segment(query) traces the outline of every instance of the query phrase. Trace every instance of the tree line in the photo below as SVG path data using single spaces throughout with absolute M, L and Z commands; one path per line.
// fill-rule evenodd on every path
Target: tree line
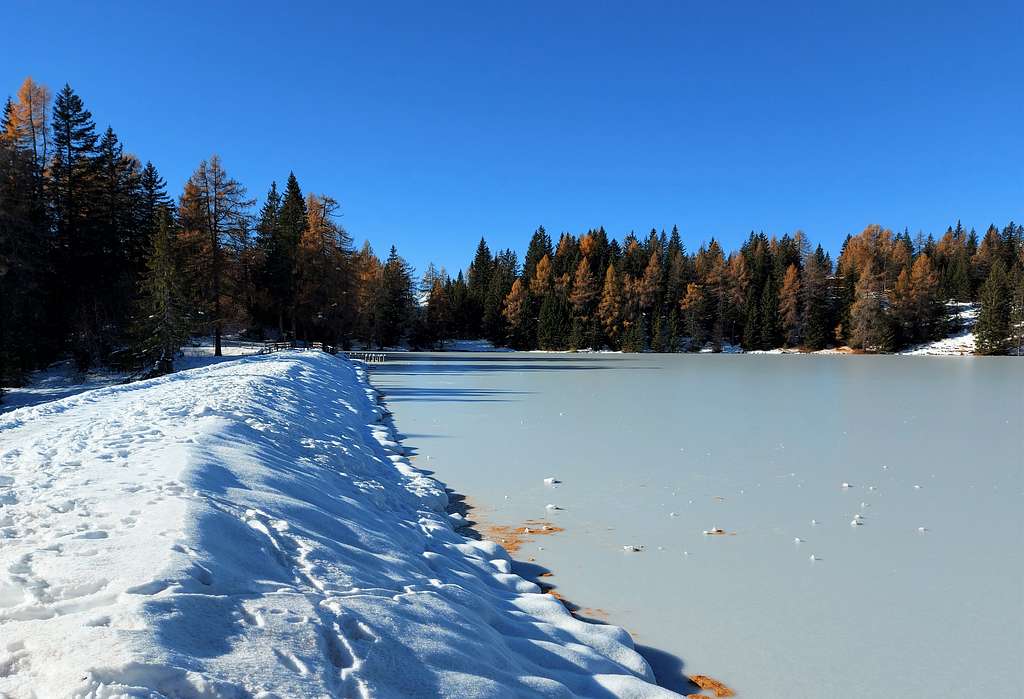
M 981 302 L 976 331 L 979 352 L 993 355 L 1020 348 L 1024 331 L 1024 228 L 1011 222 L 1001 229 L 991 225 L 982 237 L 958 223 L 937 240 L 931 236 L 894 233 L 875 224 L 846 239 L 835 262 L 820 245 L 814 246 L 802 232 L 773 237 L 753 232 L 738 250 L 727 254 L 715 239 L 690 254 L 675 227 L 670 232 L 651 230 L 643 239 L 630 232 L 620 243 L 598 228 L 577 236 L 563 232 L 556 244 L 542 226 L 531 237 L 521 269 L 511 249 L 493 255 L 482 238 L 465 277 L 461 272 L 454 278 L 428 267 L 422 290 L 427 301 L 418 343 L 442 343 L 450 337 L 484 337 L 497 344 L 524 349 L 551 350 L 593 348 L 664 352 L 722 349 L 730 345 L 752 350 L 786 347 L 813 350 L 846 345 L 859 350 L 885 352 L 943 337 L 956 329 L 958 303 Z
M 81 97 L 67 84 L 53 97 L 48 88 L 29 79 L 5 102 L 0 120 L 0 385 L 19 383 L 27 372 L 69 355 L 81 371 L 97 365 L 162 372 L 170 370 L 181 346 L 194 334 L 212 334 L 218 356 L 225 332 L 253 339 L 297 338 L 340 344 L 391 345 L 402 340 L 413 313 L 413 272 L 393 247 L 386 260 L 379 259 L 367 243 L 358 252 L 338 220 L 339 202 L 327 194 L 303 193 L 296 176 L 289 174 L 282 191 L 272 182 L 260 208 L 216 155 L 200 163 L 177 198 L 171 197 L 155 165 L 127 152 L 112 127 L 99 132 Z
M 938 239 L 871 226 L 846 240 L 836 260 L 800 232 L 775 238 L 753 232 L 739 250 L 727 254 L 715 239 L 691 253 L 676 229 L 613 240 L 600 228 L 554 240 L 541 226 L 530 239 L 522 264 L 512 249 L 493 253 L 482 238 L 467 271 L 453 277 L 431 264 L 419 280 L 395 248 L 382 260 L 367 243 L 357 250 L 339 220 L 339 202 L 327 194 L 303 193 L 295 174 L 289 174 L 282 189 L 272 182 L 260 206 L 215 155 L 200 163 L 175 199 L 155 166 L 126 151 L 112 127 L 99 132 L 81 97 L 67 84 L 55 95 L 29 77 L 5 104 L 0 119 L 0 385 L 18 383 L 29 371 L 69 355 L 81 371 L 96 365 L 161 372 L 170 370 L 179 348 L 194 334 L 212 334 L 218 355 L 225 332 L 253 339 L 299 339 L 343 345 L 437 347 L 454 337 L 482 338 L 520 349 L 610 348 L 631 351 L 684 351 L 737 345 L 747 349 L 790 347 L 815 349 L 844 344 L 870 351 L 887 351 L 942 336 L 951 329 L 950 302 L 981 302 L 977 341 L 981 352 L 1000 353 L 1020 346 L 1024 308 L 1023 227 L 1012 223 L 979 236 L 957 224 Z

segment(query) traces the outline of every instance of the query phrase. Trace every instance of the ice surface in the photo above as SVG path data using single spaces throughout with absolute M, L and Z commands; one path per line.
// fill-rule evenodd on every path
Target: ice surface
M 578 355 L 521 353 L 508 355 L 410 355 L 374 368 L 372 375 L 419 465 L 427 465 L 476 505 L 469 518 L 512 526 L 542 516 L 566 530 L 521 547 L 512 570 L 547 569 L 559 595 L 629 629 L 667 683 L 693 673 L 707 673 L 737 690 L 739 697 L 940 697 L 965 684 L 978 696 L 1024 696 L 1024 603 L 1021 596 L 1024 563 L 1024 364 L 1018 358 L 859 356 Z M 555 496 L 542 480 L 554 473 L 563 481 Z M 548 512 L 550 501 L 565 509 Z M 712 526 L 723 534 L 703 535 Z

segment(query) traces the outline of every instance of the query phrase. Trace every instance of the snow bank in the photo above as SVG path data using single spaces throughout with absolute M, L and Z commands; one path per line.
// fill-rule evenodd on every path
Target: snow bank
M 218 364 L 148 381 L 100 389 L 0 416 L 0 697 L 149 697 L 490 696 L 641 696 L 670 694 L 651 684 L 653 675 L 623 629 L 580 622 L 535 585 L 508 572 L 508 556 L 497 544 L 464 539 L 450 528 L 443 488 L 411 466 L 386 425 L 361 368 L 343 359 L 315 353 L 283 353 Z

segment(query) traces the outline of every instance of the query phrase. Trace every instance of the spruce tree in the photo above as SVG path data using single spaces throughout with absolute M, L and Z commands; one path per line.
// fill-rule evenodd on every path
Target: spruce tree
M 540 307 L 537 335 L 539 348 L 543 350 L 557 350 L 566 347 L 570 329 L 568 304 L 560 294 L 550 293 L 544 297 Z
M 174 358 L 189 336 L 190 320 L 186 308 L 186 300 L 180 286 L 180 267 L 178 258 L 176 231 L 168 209 L 163 207 L 159 210 L 157 228 L 152 238 L 143 285 L 142 311 L 140 322 L 140 343 L 139 352 L 144 363 L 153 363 L 152 376 L 172 372 Z
M 483 316 L 487 293 L 489 289 L 494 265 L 489 249 L 484 238 L 481 237 L 473 260 L 469 266 L 467 284 L 471 305 L 468 332 L 477 338 L 483 335 Z
M 1024 267 L 1017 267 L 1014 271 L 1011 280 L 1009 327 L 1012 353 L 1019 357 L 1024 351 Z
M 284 317 L 288 316 L 290 333 L 294 338 L 296 330 L 296 260 L 299 244 L 308 225 L 307 211 L 304 197 L 294 173 L 290 173 L 287 180 L 276 230 L 276 235 L 267 264 L 270 269 L 274 299 L 278 307 L 279 329 L 284 329 Z
M 414 303 L 413 298 L 413 284 L 412 271 L 404 259 L 398 255 L 396 247 L 392 246 L 383 268 L 377 319 L 376 339 L 379 347 L 393 346 L 398 345 L 402 338 L 408 322 L 412 316 Z
M 1010 330 L 1010 309 L 1007 277 L 1002 260 L 997 259 L 992 265 L 989 273 L 980 290 L 980 310 L 975 329 L 977 353 L 985 355 L 1001 354 L 1006 352 Z

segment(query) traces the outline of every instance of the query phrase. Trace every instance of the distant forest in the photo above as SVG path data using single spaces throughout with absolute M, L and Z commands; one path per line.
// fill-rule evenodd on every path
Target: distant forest
M 1024 227 L 1011 223 L 978 234 L 956 223 L 939 238 L 871 226 L 846 240 L 836 260 L 799 231 L 777 237 L 753 232 L 739 250 L 726 253 L 715 239 L 690 252 L 677 229 L 611 239 L 602 228 L 553 238 L 541 227 L 534 232 L 521 263 L 513 250 L 491 251 L 482 238 L 467 269 L 453 277 L 431 264 L 419 280 L 393 246 L 383 260 L 365 243 L 358 251 L 337 219 L 340 204 L 328 194 L 304 193 L 291 173 L 281 189 L 273 182 L 259 206 L 216 156 L 200 163 L 176 199 L 170 196 L 156 166 L 126 152 L 112 128 L 99 132 L 83 101 L 68 84 L 56 94 L 29 78 L 4 106 L 0 128 L 0 385 L 20 383 L 29 371 L 70 356 L 82 370 L 99 365 L 127 369 L 169 369 L 180 347 L 194 334 L 213 335 L 218 345 L 224 332 L 252 339 L 297 339 L 342 345 L 436 347 L 453 338 L 479 338 L 520 349 L 606 348 L 636 351 L 672 352 L 738 346 L 748 349 L 797 348 L 812 350 L 841 345 L 880 353 L 941 337 L 953 330 L 952 302 L 980 302 L 976 333 L 981 354 L 1017 352 L 1024 332 Z

